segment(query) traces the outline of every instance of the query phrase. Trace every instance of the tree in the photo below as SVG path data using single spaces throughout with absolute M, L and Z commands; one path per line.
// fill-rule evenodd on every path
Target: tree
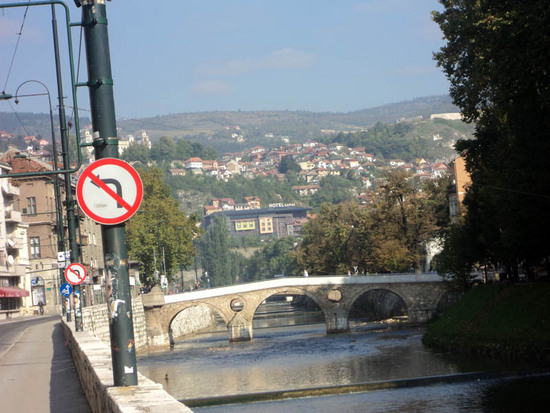
M 122 155 L 122 159 L 128 162 L 137 162 L 143 166 L 147 165 L 151 158 L 150 149 L 145 145 L 140 144 L 134 141 L 129 144 L 128 148 L 124 151 Z
M 297 173 L 301 171 L 301 167 L 300 166 L 296 161 L 293 156 L 289 155 L 285 156 L 283 156 L 280 162 L 278 169 L 279 173 L 284 174 L 286 174 L 288 170 L 289 171 L 293 171 Z
M 292 252 L 294 248 L 295 238 L 291 236 L 278 239 L 271 242 L 266 245 L 261 249 L 256 251 L 247 261 L 244 273 L 244 279 L 248 282 L 270 278 L 277 274 L 295 275 L 297 270 L 296 262 Z
M 471 173 L 472 184 L 465 200 L 468 212 L 464 221 L 464 233 L 472 237 L 468 242 L 478 245 L 480 259 L 490 259 L 515 266 L 517 262 L 536 264 L 550 256 L 550 217 L 547 212 L 550 207 L 550 164 L 547 159 L 550 148 L 550 77 L 548 73 L 550 62 L 550 10 L 545 0 L 522 1 L 506 0 L 491 0 L 480 2 L 461 0 L 440 0 L 444 7 L 443 13 L 434 13 L 434 19 L 440 26 L 448 43 L 434 57 L 451 82 L 451 96 L 467 121 L 476 123 L 475 140 L 459 141 L 456 148 L 465 155 L 467 170 Z
M 422 271 L 425 254 L 426 243 L 435 235 L 437 228 L 433 207 L 428 200 L 427 194 L 414 185 L 411 173 L 404 170 L 393 170 L 386 175 L 386 183 L 381 186 L 381 192 L 375 203 L 374 218 L 377 223 L 375 236 L 377 240 L 379 259 L 377 260 L 392 263 L 393 270 L 400 268 L 406 271 L 410 266 L 418 273 Z
M 318 215 L 304 225 L 301 232 L 302 241 L 295 253 L 298 269 L 307 268 L 310 274 L 347 274 L 354 266 L 367 271 L 371 266 L 371 247 L 370 232 L 372 223 L 366 209 L 353 202 L 345 202 L 337 205 L 323 204 Z
M 157 162 L 170 162 L 175 159 L 176 150 L 176 146 L 173 140 L 169 137 L 164 136 L 159 139 L 159 141 L 152 145 L 151 152 L 151 159 Z
M 345 178 L 329 175 L 322 178 L 320 183 L 321 189 L 314 194 L 311 199 L 310 204 L 312 207 L 317 208 L 326 203 L 330 203 L 335 204 L 346 201 L 350 201 L 352 198 L 352 193 L 353 183 Z
M 179 210 L 177 202 L 170 194 L 170 188 L 163 182 L 161 170 L 155 169 L 146 170 L 138 170 L 142 180 L 144 189 L 144 197 L 139 210 L 129 221 L 126 226 L 129 258 L 140 262 L 142 281 L 145 282 L 153 276 L 156 270 L 161 273 L 165 270 L 169 280 L 181 265 L 185 267 L 191 264 L 194 253 L 193 249 L 192 240 L 198 233 L 195 218 L 187 218 L 183 212 Z
M 236 253 L 232 253 L 228 229 L 225 220 L 224 216 L 216 216 L 214 222 L 206 231 L 201 238 L 201 249 L 203 256 L 203 269 L 207 271 L 212 287 L 224 286 L 233 284 L 237 277 L 239 266 L 238 258 Z

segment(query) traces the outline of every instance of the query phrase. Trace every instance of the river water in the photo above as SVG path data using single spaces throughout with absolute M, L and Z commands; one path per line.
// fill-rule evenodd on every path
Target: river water
M 285 412 L 423 412 L 427 411 L 448 412 L 470 412 L 523 411 L 531 403 L 550 402 L 546 390 L 525 396 L 525 383 L 529 383 L 528 389 L 546 389 L 550 383 L 548 376 L 527 378 L 525 371 L 541 367 L 536 365 L 517 365 L 481 359 L 452 357 L 426 349 L 421 342 L 423 330 L 399 323 L 370 323 L 355 321 L 349 334 L 327 335 L 321 314 L 293 309 L 281 302 L 269 303 L 256 314 L 254 324 L 254 341 L 229 344 L 226 330 L 200 334 L 177 342 L 172 350 L 153 353 L 138 358 L 138 368 L 141 373 L 164 386 L 167 392 L 182 401 L 277 391 L 333 387 L 354 384 L 391 381 L 474 372 L 510 372 L 505 377 L 464 380 L 443 384 L 435 384 L 356 393 L 193 408 L 197 412 L 277 412 L 284 408 Z M 503 397 L 510 397 L 511 401 L 500 406 Z M 515 405 L 520 402 L 519 410 L 505 410 Z

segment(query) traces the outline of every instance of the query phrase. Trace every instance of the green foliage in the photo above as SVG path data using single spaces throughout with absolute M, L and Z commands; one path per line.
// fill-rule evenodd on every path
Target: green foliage
M 283 274 L 289 276 L 296 275 L 297 269 L 296 261 L 291 253 L 294 248 L 295 241 L 295 237 L 286 237 L 272 241 L 259 250 L 254 253 L 247 262 L 244 273 L 244 281 L 248 282 L 270 278 L 277 274 Z
M 212 287 L 217 287 L 234 284 L 239 275 L 242 263 L 242 256 L 235 252 L 231 251 L 231 244 L 225 218 L 221 216 L 216 216 L 214 222 L 201 238 L 201 245 L 203 269 L 208 272 L 208 276 Z
M 550 311 L 550 285 L 540 284 L 479 286 L 471 289 L 459 302 L 431 324 L 423 338 L 424 344 L 447 351 L 486 354 L 495 356 L 543 359 L 547 356 L 550 349 L 550 321 L 547 316 Z
M 310 275 L 345 274 L 355 266 L 368 271 L 371 267 L 371 256 L 372 244 L 370 238 L 370 229 L 372 224 L 367 210 L 352 202 L 345 202 L 337 205 L 323 204 L 318 215 L 303 226 L 301 233 L 302 241 L 295 254 L 299 269 L 307 268 Z
M 323 204 L 317 216 L 304 225 L 301 233 L 303 240 L 296 252 L 297 263 L 300 268 L 308 267 L 310 274 L 345 274 L 355 266 L 361 271 L 370 272 L 398 272 L 414 270 L 421 271 L 427 242 L 438 234 L 435 211 L 442 209 L 447 200 L 436 191 L 422 191 L 413 184 L 406 172 L 397 170 L 388 174 L 373 205 L 366 207 L 361 207 L 354 202 L 344 202 L 337 205 L 327 203 Z
M 122 159 L 128 162 L 135 162 L 141 165 L 145 166 L 150 161 L 151 157 L 150 149 L 146 146 L 134 141 L 129 144 L 128 148 L 124 151 L 122 155 Z
M 311 196 L 310 205 L 314 208 L 318 208 L 325 203 L 336 204 L 343 202 L 352 200 L 354 194 L 353 194 L 352 190 L 354 186 L 354 183 L 348 179 L 337 176 L 328 175 L 328 176 L 322 178 L 320 182 L 321 189 Z
M 279 173 L 285 174 L 289 171 L 293 171 L 297 173 L 301 171 L 301 167 L 300 166 L 292 156 L 288 155 L 282 158 L 278 168 Z
M 520 2 L 509 0 L 492 0 L 481 2 L 458 0 L 440 0 L 445 9 L 440 13 L 434 13 L 434 19 L 440 26 L 448 42 L 435 57 L 451 82 L 451 96 L 468 121 L 476 123 L 475 140 L 457 142 L 457 149 L 465 155 L 467 167 L 473 182 L 465 200 L 468 211 L 463 223 L 465 233 L 472 237 L 467 242 L 478 246 L 479 258 L 514 266 L 523 261 L 529 264 L 537 264 L 550 255 L 550 216 L 547 212 L 550 208 L 550 164 L 547 158 L 550 148 L 548 133 L 550 129 L 550 79 L 547 68 L 550 64 L 550 10 L 546 0 Z
M 406 135 L 412 130 L 413 124 L 406 122 L 398 123 L 394 125 L 384 124 L 378 121 L 374 126 L 365 131 L 361 131 L 352 133 L 339 133 L 335 138 L 331 137 L 322 138 L 327 144 L 330 141 L 342 143 L 349 147 L 365 147 L 366 152 L 373 153 L 384 159 L 399 158 L 409 162 L 416 158 L 428 156 L 428 148 L 427 141 L 419 138 L 406 138 Z
M 192 239 L 197 235 L 196 221 L 186 217 L 184 213 L 179 210 L 177 202 L 170 195 L 170 188 L 163 183 L 161 170 L 156 169 L 145 170 L 138 170 L 144 186 L 144 197 L 138 213 L 133 216 L 126 225 L 128 251 L 129 257 L 141 263 L 141 272 L 144 282 L 152 277 L 155 271 L 162 273 L 165 268 L 169 280 L 178 269 L 180 265 L 185 268 L 191 264 L 193 255 Z

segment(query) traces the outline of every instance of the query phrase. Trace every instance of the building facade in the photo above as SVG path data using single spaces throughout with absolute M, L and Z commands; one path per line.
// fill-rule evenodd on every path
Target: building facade
M 225 220 L 231 237 L 255 236 L 259 236 L 263 239 L 276 238 L 274 239 L 290 236 L 299 237 L 302 225 L 307 221 L 307 215 L 311 208 L 307 207 L 281 207 L 254 209 L 238 210 L 229 210 L 220 212 L 216 212 L 205 217 L 203 224 L 206 229 L 212 225 L 216 216 L 222 216 Z
M 26 297 L 30 297 L 31 285 L 25 280 L 25 273 L 29 263 L 27 249 L 27 235 L 28 225 L 23 222 L 21 214 L 17 207 L 19 194 L 19 188 L 12 184 L 8 178 L 0 178 L 1 193 L 0 198 L 0 319 L 10 318 L 14 316 L 19 316 L 26 313 L 28 301 Z M 0 164 L 0 174 L 7 175 L 11 169 L 8 165 Z

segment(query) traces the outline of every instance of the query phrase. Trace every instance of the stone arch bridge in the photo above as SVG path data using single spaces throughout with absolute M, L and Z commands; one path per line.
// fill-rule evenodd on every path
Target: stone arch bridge
M 142 296 L 147 328 L 149 347 L 164 347 L 171 344 L 170 322 L 182 311 L 193 306 L 205 305 L 221 316 L 228 328 L 229 341 L 247 341 L 253 339 L 252 322 L 255 312 L 263 301 L 274 295 L 305 295 L 315 302 L 320 308 L 324 316 L 327 333 L 349 332 L 349 313 L 355 301 L 366 292 L 373 290 L 387 290 L 399 296 L 405 304 L 409 321 L 415 323 L 423 323 L 431 318 L 445 292 L 445 287 L 440 275 L 430 274 L 402 274 L 361 276 L 285 277 L 257 282 L 204 290 L 200 290 L 165 296 L 158 289 Z

